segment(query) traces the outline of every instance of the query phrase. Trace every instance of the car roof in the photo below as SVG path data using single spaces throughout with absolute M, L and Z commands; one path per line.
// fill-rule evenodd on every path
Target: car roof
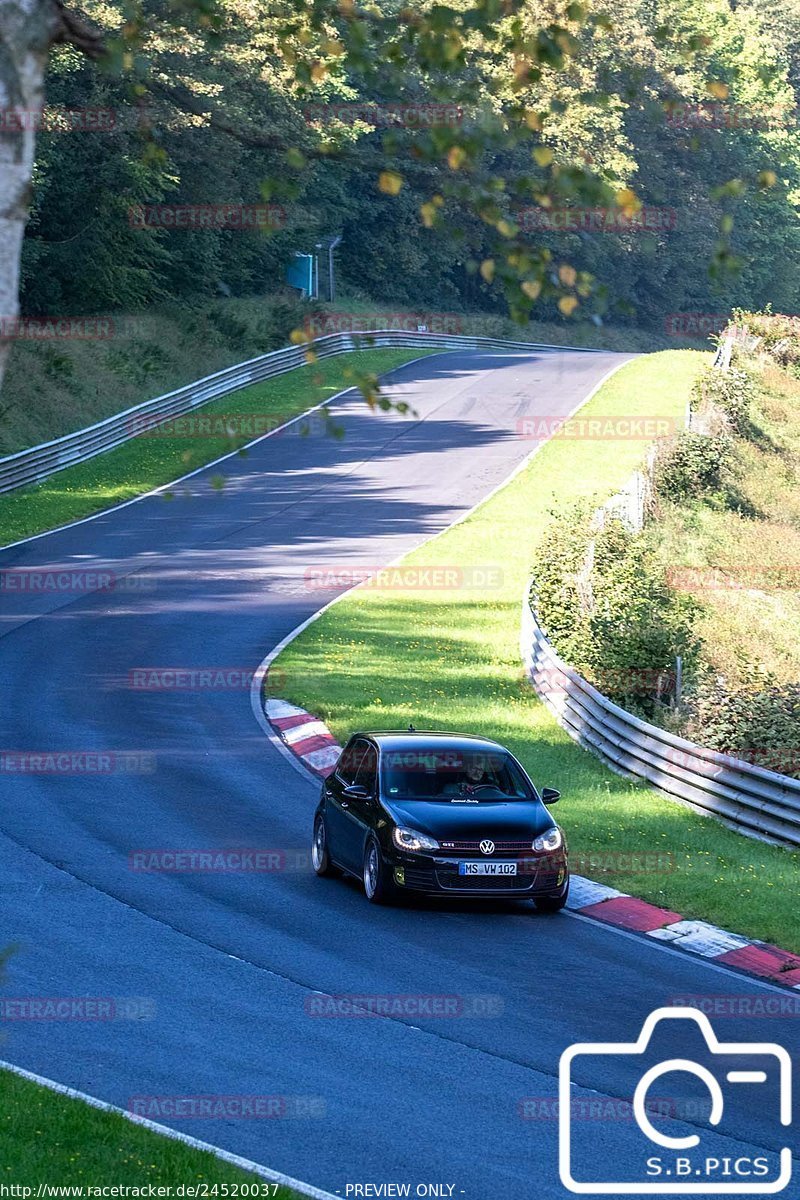
M 361 731 L 353 736 L 369 738 L 378 744 L 382 750 L 401 751 L 433 746 L 442 750 L 482 750 L 509 753 L 501 744 L 492 740 L 474 735 L 447 732 L 416 730 L 413 732 L 403 731 L 384 730 L 380 731 Z

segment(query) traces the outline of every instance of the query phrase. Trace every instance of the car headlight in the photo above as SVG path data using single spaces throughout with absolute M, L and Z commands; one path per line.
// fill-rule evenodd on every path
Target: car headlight
M 552 852 L 558 850 L 563 845 L 563 837 L 560 829 L 556 827 L 535 839 L 532 844 L 532 850 L 540 852 Z
M 399 849 L 412 852 L 435 850 L 440 849 L 438 841 L 413 829 L 402 827 L 393 829 L 393 841 Z

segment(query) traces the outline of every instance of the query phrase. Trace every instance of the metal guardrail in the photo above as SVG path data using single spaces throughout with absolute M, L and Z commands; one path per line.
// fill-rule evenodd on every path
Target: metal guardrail
M 137 405 L 86 428 L 0 459 L 0 493 L 37 483 L 59 471 L 82 462 L 128 441 L 164 421 L 193 411 L 214 399 L 305 365 L 308 343 L 287 347 L 232 366 L 172 392 Z M 458 350 L 580 350 L 590 354 L 601 351 L 580 347 L 556 346 L 510 340 L 389 330 L 360 333 L 337 333 L 314 339 L 313 349 L 318 359 L 359 349 L 391 347 Z
M 605 761 L 613 769 L 626 776 L 641 779 L 696 810 L 716 816 L 739 831 L 800 847 L 800 781 L 698 745 L 642 720 L 613 703 L 560 659 L 536 620 L 527 594 L 522 605 L 521 653 L 528 676 L 536 692 L 570 736 Z

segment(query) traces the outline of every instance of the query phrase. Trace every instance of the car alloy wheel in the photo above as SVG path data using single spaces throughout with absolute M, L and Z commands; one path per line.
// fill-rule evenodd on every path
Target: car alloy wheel
M 315 818 L 311 854 L 313 868 L 318 876 L 328 876 L 335 873 L 329 857 L 327 846 L 327 834 L 324 819 L 320 814 Z
M 390 903 L 396 897 L 396 889 L 392 881 L 388 878 L 377 841 L 372 837 L 367 844 L 365 852 L 363 870 L 363 883 L 366 896 L 371 903 L 380 904 Z

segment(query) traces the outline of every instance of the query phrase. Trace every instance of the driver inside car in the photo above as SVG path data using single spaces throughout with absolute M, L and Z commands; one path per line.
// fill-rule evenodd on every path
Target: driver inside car
M 482 785 L 496 786 L 495 781 L 488 776 L 485 770 L 483 762 L 478 756 L 469 759 L 465 762 L 463 772 L 464 778 L 456 782 L 449 782 L 442 788 L 441 795 L 461 795 L 466 791 L 470 791 Z

